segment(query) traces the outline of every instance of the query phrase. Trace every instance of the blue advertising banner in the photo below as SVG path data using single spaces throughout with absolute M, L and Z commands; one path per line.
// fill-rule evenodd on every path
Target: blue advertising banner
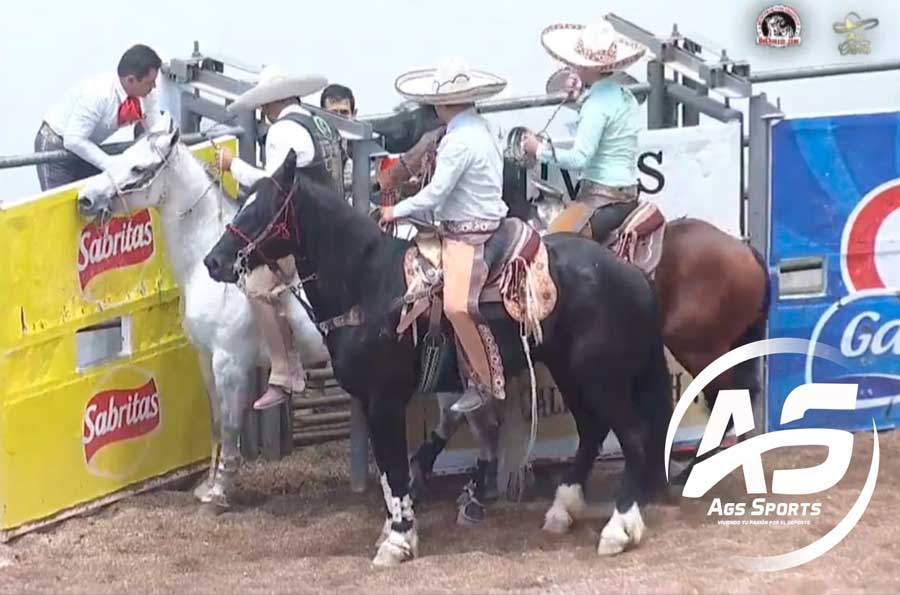
M 810 411 L 803 419 L 785 427 L 823 426 L 854 430 L 871 429 L 873 418 L 879 429 L 900 425 L 900 112 L 792 119 L 781 121 L 773 128 L 770 255 L 773 295 L 769 326 L 769 337 L 798 337 L 837 348 L 846 359 L 844 368 L 817 357 L 784 355 L 769 357 L 768 429 L 780 429 L 781 408 L 788 394 L 799 385 L 811 382 L 851 382 L 859 384 L 856 411 Z

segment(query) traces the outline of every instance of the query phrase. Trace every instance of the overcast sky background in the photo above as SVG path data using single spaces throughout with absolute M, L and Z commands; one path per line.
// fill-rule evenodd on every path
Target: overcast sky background
M 749 60 L 754 70 L 894 58 L 900 58 L 900 20 L 889 13 L 890 3 L 867 0 L 802 0 L 789 3 L 801 16 L 801 46 L 783 49 L 755 46 L 755 18 L 770 2 L 627 0 L 562 0 L 555 2 L 531 0 L 456 0 L 446 3 L 411 0 L 251 3 L 228 0 L 163 0 L 140 2 L 13 0 L 5 3 L 0 28 L 0 78 L 3 82 L 0 105 L 3 120 L 0 149 L 2 155 L 32 152 L 34 135 L 46 110 L 59 95 L 85 75 L 114 70 L 122 51 L 138 41 L 154 47 L 164 59 L 191 54 L 193 40 L 199 40 L 202 51 L 228 54 L 252 64 L 274 63 L 296 73 L 317 72 L 354 89 L 361 113 L 386 112 L 400 101 L 392 86 L 397 75 L 408 69 L 431 66 L 445 56 L 461 55 L 474 66 L 508 78 L 507 96 L 541 93 L 555 65 L 539 44 L 539 31 L 553 22 L 588 22 L 612 11 L 660 35 L 668 33 L 676 21 L 683 33 L 695 32 L 728 49 L 731 57 Z M 772 97 L 780 96 L 787 114 L 900 108 L 900 72 L 761 85 Z M 852 9 L 863 18 L 880 17 L 880 25 L 866 34 L 873 44 L 870 56 L 841 56 L 836 46 L 843 40 L 831 27 Z M 0 171 L 3 183 L 0 200 L 39 191 L 34 167 Z M 541 127 L 550 109 L 511 113 L 493 118 L 505 127 L 520 124 Z M 629 72 L 643 80 L 645 68 L 641 62 Z

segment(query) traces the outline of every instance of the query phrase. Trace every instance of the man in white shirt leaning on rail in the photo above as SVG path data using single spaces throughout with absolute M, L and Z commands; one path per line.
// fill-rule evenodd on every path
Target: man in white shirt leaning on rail
M 111 157 L 99 145 L 123 127 L 140 124 L 144 130 L 149 130 L 162 118 L 154 88 L 162 60 L 149 46 L 137 44 L 131 47 L 122 55 L 115 73 L 97 75 L 87 79 L 71 90 L 48 111 L 34 140 L 34 151 L 39 152 L 66 149 L 77 158 L 70 161 L 39 164 L 36 169 L 42 191 L 95 175 L 105 170 Z

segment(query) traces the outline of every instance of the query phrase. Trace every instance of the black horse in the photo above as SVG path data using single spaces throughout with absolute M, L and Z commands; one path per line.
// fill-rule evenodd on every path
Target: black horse
M 362 322 L 333 329 L 326 337 L 336 377 L 347 392 L 363 402 L 388 513 L 374 564 L 395 564 L 417 555 L 418 537 L 409 486 L 405 415 L 419 375 L 421 340 L 415 346 L 409 332 L 399 338 L 395 332 L 399 319 L 397 298 L 406 292 L 403 262 L 409 243 L 383 234 L 376 223 L 295 165 L 295 153 L 290 152 L 276 174 L 257 183 L 255 201 L 245 206 L 204 261 L 214 280 L 236 283 L 245 267 L 293 254 L 314 314 L 322 322 L 355 310 Z M 602 438 L 612 429 L 622 445 L 626 465 L 613 516 L 603 530 L 598 550 L 602 554 L 618 553 L 641 540 L 643 525 L 638 505 L 658 493 L 665 483 L 663 444 L 672 409 L 669 393 L 668 374 L 654 293 L 639 269 L 619 262 L 611 252 L 590 240 L 571 233 L 543 237 L 548 249 L 551 275 L 559 290 L 555 308 L 542 323 L 543 342 L 531 351 L 552 373 L 577 426 L 580 440 L 575 460 L 545 518 L 545 530 L 565 531 L 583 507 L 582 487 L 592 467 Z M 526 365 L 517 325 L 499 304 L 484 304 L 481 311 L 494 330 L 509 377 L 521 373 Z

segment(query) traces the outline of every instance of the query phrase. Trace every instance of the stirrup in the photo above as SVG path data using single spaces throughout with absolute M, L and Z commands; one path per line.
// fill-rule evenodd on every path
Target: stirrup
M 488 398 L 481 394 L 480 392 L 469 389 L 451 406 L 451 410 L 458 413 L 469 413 L 477 410 L 487 404 Z
M 434 388 L 437 383 L 440 372 L 444 367 L 449 351 L 449 343 L 446 335 L 442 333 L 438 333 L 436 337 L 429 332 L 424 337 L 422 346 L 421 367 L 421 373 L 416 392 L 426 394 L 434 392 Z

